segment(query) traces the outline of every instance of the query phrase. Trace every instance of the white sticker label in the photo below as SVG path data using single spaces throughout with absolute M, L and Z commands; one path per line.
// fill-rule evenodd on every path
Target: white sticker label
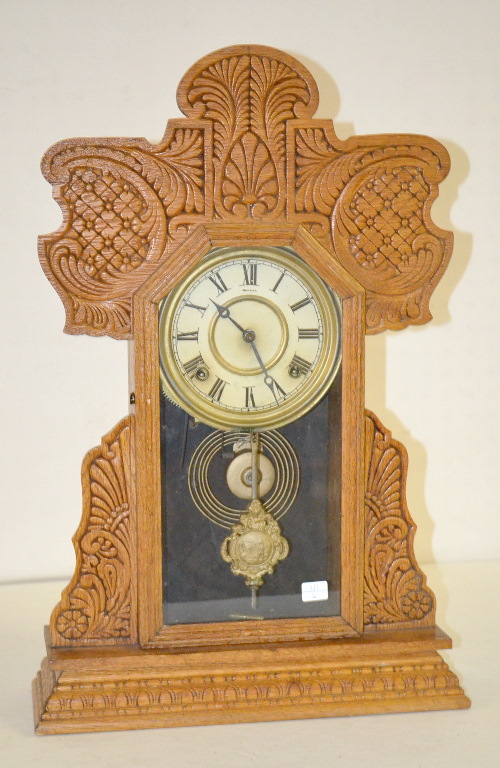
M 301 584 L 302 592 L 302 602 L 325 600 L 328 600 L 328 581 L 316 581 L 314 582 L 305 582 Z

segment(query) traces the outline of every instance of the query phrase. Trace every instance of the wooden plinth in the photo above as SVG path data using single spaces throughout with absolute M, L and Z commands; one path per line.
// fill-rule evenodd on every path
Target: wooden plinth
M 451 639 L 437 628 L 420 630 L 371 633 L 357 639 L 240 649 L 208 650 L 171 653 L 134 649 L 87 649 L 67 651 L 50 647 L 33 686 L 35 727 L 38 734 L 46 734 L 326 717 L 349 715 L 466 708 L 471 705 L 455 676 L 436 650 L 451 647 Z

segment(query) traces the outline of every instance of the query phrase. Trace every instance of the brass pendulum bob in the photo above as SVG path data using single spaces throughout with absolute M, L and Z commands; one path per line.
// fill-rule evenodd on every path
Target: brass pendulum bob
M 279 525 L 272 515 L 267 512 L 258 497 L 259 473 L 259 433 L 252 433 L 251 442 L 251 468 L 252 498 L 246 511 L 232 528 L 231 535 L 224 540 L 221 546 L 221 554 L 223 559 L 231 564 L 231 571 L 236 575 L 245 576 L 245 584 L 250 587 L 252 596 L 252 609 L 256 609 L 258 588 L 263 584 L 263 575 L 272 573 L 277 563 L 288 556 L 289 548 L 287 540 L 282 536 Z

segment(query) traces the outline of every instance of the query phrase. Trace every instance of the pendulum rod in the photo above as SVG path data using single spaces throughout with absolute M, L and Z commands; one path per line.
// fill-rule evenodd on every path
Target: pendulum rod
M 252 495 L 252 500 L 258 499 L 259 473 L 259 459 L 258 455 L 259 449 L 259 433 L 252 433 L 251 440 L 251 473 Z
M 251 473 L 252 495 L 252 501 L 258 499 L 259 473 L 259 459 L 258 455 L 259 443 L 259 435 L 257 432 L 253 432 L 251 436 Z M 251 586 L 251 606 L 254 611 L 257 606 L 257 598 L 258 586 Z

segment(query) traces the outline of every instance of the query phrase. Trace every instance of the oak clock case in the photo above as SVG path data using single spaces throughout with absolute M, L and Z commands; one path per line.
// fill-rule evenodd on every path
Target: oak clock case
M 164 623 L 339 615 L 340 578 L 341 348 L 341 301 L 292 249 L 267 247 L 224 248 L 211 251 L 159 304 L 159 347 L 162 393 L 161 417 Z M 323 594 L 313 590 L 318 582 L 322 582 Z
M 76 570 L 52 613 L 46 632 L 47 655 L 33 683 L 35 729 L 46 734 L 462 708 L 470 706 L 457 677 L 438 652 L 453 645 L 435 623 L 435 599 L 414 554 L 415 524 L 404 499 L 408 460 L 405 448 L 364 404 L 364 336 L 430 322 L 429 301 L 450 260 L 453 236 L 435 225 L 430 210 L 451 164 L 445 147 L 430 137 L 410 134 L 384 134 L 338 139 L 332 121 L 314 117 L 320 98 L 314 78 L 302 63 L 283 51 L 256 44 L 220 49 L 195 62 L 180 81 L 176 99 L 183 116 L 169 120 L 161 143 L 131 137 L 66 139 L 50 147 L 41 168 L 63 213 L 60 229 L 39 238 L 39 262 L 65 307 L 67 333 L 110 337 L 130 344 L 130 411 L 85 456 L 82 467 L 83 511 L 75 536 Z

